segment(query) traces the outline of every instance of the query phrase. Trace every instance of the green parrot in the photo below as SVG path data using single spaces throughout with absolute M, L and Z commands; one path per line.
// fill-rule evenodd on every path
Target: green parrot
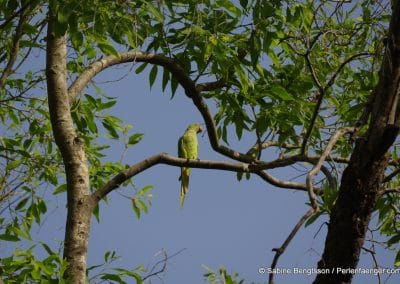
M 201 133 L 202 129 L 199 123 L 194 123 L 189 125 L 185 132 L 178 142 L 178 155 L 180 158 L 193 159 L 197 159 L 198 155 L 198 146 L 197 133 Z M 181 175 L 179 179 L 181 182 L 180 205 L 182 209 L 185 197 L 188 190 L 190 169 L 191 168 L 183 167 L 181 169 Z

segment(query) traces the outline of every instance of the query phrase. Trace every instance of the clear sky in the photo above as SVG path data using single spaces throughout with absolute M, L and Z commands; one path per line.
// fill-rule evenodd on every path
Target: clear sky
M 121 259 L 114 265 L 132 268 L 143 264 L 148 269 L 161 260 L 163 250 L 170 256 L 182 251 L 168 260 L 166 271 L 157 278 L 152 278 L 152 283 L 178 284 L 183 283 L 204 283 L 204 264 L 216 271 L 224 265 L 230 273 L 236 272 L 249 283 L 267 283 L 269 275 L 258 273 L 259 267 L 270 268 L 274 253 L 270 249 L 280 246 L 299 219 L 308 210 L 306 193 L 275 188 L 254 176 L 249 180 L 236 181 L 236 173 L 211 170 L 192 169 L 189 190 L 183 210 L 179 208 L 180 183 L 178 179 L 180 172 L 179 168 L 163 165 L 158 165 L 134 177 L 134 184 L 138 189 L 148 185 L 154 185 L 152 203 L 148 213 L 137 219 L 132 209 L 130 200 L 123 196 L 133 196 L 131 188 L 122 188 L 110 194 L 108 204 L 101 203 L 100 224 L 93 219 L 90 242 L 88 266 L 102 264 L 104 252 L 114 249 Z M 105 72 L 95 79 L 107 95 L 117 97 L 118 102 L 112 112 L 134 126 L 132 131 L 146 134 L 139 144 L 130 149 L 124 159 L 125 163 L 132 165 L 151 155 L 161 152 L 177 155 L 177 141 L 189 123 L 202 121 L 199 113 L 180 88 L 171 101 L 169 91 L 163 94 L 158 79 L 150 92 L 147 71 L 139 75 L 129 71 L 131 64 L 124 69 L 116 68 Z M 301 229 L 280 259 L 277 268 L 314 268 L 322 253 L 326 232 L 325 217 L 305 229 Z M 49 214 L 35 239 L 51 242 L 55 248 L 58 241 L 63 240 L 65 221 L 65 196 L 59 194 L 49 206 Z M 228 160 L 213 152 L 209 144 L 207 134 L 199 134 L 199 159 Z M 311 283 L 316 275 L 296 274 L 275 275 L 276 283 Z M 246 136 L 238 143 L 232 131 L 231 147 L 245 152 L 255 141 L 255 136 Z M 123 150 L 123 142 L 115 141 L 105 160 L 119 161 Z M 384 252 L 377 256 L 378 263 L 384 267 L 392 267 L 394 254 Z M 372 275 L 357 275 L 353 283 L 377 283 L 377 278 Z M 371 255 L 362 253 L 359 268 L 373 268 Z M 288 169 L 273 172 L 283 178 L 292 178 L 294 171 Z M 386 283 L 400 283 L 400 274 L 391 277 Z M 214 110 L 213 101 L 208 101 L 210 107 Z M 117 80 L 128 73 L 123 80 Z M 386 279 L 387 273 L 381 279 Z

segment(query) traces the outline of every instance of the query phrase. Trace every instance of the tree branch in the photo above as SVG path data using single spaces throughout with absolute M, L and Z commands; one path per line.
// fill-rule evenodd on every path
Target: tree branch
M 165 153 L 159 153 L 143 160 L 127 169 L 127 170 L 116 175 L 101 188 L 96 191 L 91 195 L 97 203 L 99 201 L 109 193 L 120 186 L 122 183 L 136 175 L 158 164 L 164 164 L 179 167 L 185 166 L 185 167 L 209 169 L 214 169 L 237 172 L 250 172 L 259 176 L 264 180 L 278 187 L 306 191 L 307 189 L 306 185 L 301 183 L 285 181 L 276 178 L 261 170 L 259 165 L 255 164 L 239 163 L 234 163 L 226 161 L 221 161 L 199 160 L 179 158 Z
M 5 82 L 8 77 L 13 71 L 13 67 L 18 57 L 20 40 L 23 34 L 23 26 L 26 21 L 27 17 L 27 15 L 26 10 L 27 6 L 24 6 L 20 11 L 20 15 L 18 24 L 16 28 L 14 37 L 13 38 L 12 48 L 10 52 L 10 57 L 4 70 L 0 78 L 0 89 L 3 89 Z
M 223 88 L 223 87 L 227 86 L 227 84 L 226 80 L 222 79 L 220 79 L 216 81 L 200 83 L 196 84 L 196 88 L 199 92 L 206 91 L 211 91 Z
M 313 208 L 317 213 L 319 210 L 318 204 L 317 204 L 315 195 L 313 191 L 314 186 L 313 185 L 313 178 L 320 170 L 324 162 L 325 161 L 332 150 L 338 139 L 344 134 L 350 132 L 354 130 L 353 128 L 341 128 L 343 129 L 338 129 L 332 136 L 329 141 L 325 149 L 325 150 L 320 157 L 317 163 L 313 168 L 308 174 L 306 180 L 307 187 L 310 201 Z
M 368 52 L 361 52 L 357 54 L 355 54 L 349 57 L 342 62 L 334 73 L 331 77 L 326 84 L 324 88 L 325 90 L 330 87 L 332 86 L 335 81 L 335 80 L 340 73 L 343 68 L 349 63 L 359 57 L 372 55 Z
M 256 171 L 255 173 L 265 181 L 275 186 L 283 188 L 294 189 L 298 190 L 307 191 L 307 187 L 305 184 L 289 181 L 284 181 L 276 178 L 264 171 Z
M 15 12 L 7 19 L 2 23 L 0 25 L 0 30 L 4 28 L 7 25 L 15 18 L 19 15 L 20 15 L 25 12 L 25 11 L 32 2 L 34 2 L 34 0 L 30 0 L 17 11 Z
M 281 246 L 282 247 L 276 248 L 271 249 L 276 252 L 274 257 L 270 268 L 273 269 L 276 267 L 279 257 L 283 254 L 290 243 L 306 220 L 314 214 L 315 212 L 313 208 L 311 208 L 305 213 L 295 226 L 289 235 Z M 269 276 L 269 284 L 274 284 L 274 279 L 273 281 L 274 273 L 270 273 Z
M 195 84 L 187 75 L 184 69 L 174 60 L 159 54 L 135 51 L 122 52 L 117 56 L 111 55 L 100 59 L 94 62 L 87 67 L 72 84 L 69 89 L 69 98 L 71 103 L 76 97 L 98 73 L 112 66 L 130 62 L 143 62 L 150 63 L 162 66 L 172 73 L 172 74 L 178 81 L 187 93 L 195 92 Z

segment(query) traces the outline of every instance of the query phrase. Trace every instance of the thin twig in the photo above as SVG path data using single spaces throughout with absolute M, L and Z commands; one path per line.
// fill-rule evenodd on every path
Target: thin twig
M 377 260 L 375 256 L 376 252 L 373 250 L 363 247 L 361 249 L 369 253 L 371 256 L 373 260 L 374 264 L 374 268 L 379 268 Z M 380 273 L 376 273 L 376 275 L 378 279 L 378 284 L 379 284 L 383 283 L 381 281 Z
M 155 263 L 152 267 L 149 274 L 142 278 L 143 283 L 145 280 L 158 275 L 159 274 L 165 271 L 167 266 L 167 261 L 172 258 L 186 250 L 186 248 L 184 248 L 175 253 L 170 256 L 169 257 L 165 250 L 162 250 L 164 256 L 163 259 Z M 155 271 L 154 271 L 159 264 L 161 264 L 162 262 L 162 266 L 159 270 Z
M 308 218 L 312 216 L 315 212 L 313 208 L 311 208 L 305 213 L 297 223 L 289 235 L 281 246 L 281 247 L 277 248 L 273 248 L 272 251 L 275 251 L 275 255 L 274 257 L 270 268 L 273 270 L 276 266 L 280 256 L 284 253 L 286 249 L 301 227 Z M 274 273 L 270 273 L 269 276 L 269 284 L 274 284 L 274 283 L 273 276 L 274 278 Z

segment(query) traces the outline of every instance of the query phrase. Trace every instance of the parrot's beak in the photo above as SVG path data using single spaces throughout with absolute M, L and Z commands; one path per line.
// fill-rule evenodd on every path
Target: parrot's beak
M 203 130 L 200 126 L 197 132 L 198 133 L 202 132 L 202 130 Z

